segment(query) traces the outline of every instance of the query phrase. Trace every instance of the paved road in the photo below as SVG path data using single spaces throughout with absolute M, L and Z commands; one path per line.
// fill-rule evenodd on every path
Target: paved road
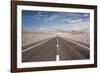
M 88 47 L 85 46 L 79 43 L 74 42 L 69 40 L 64 39 L 60 37 L 55 37 L 51 39 L 47 39 L 43 41 L 36 43 L 32 45 L 32 44 L 28 46 L 24 47 L 24 49 L 22 49 L 22 62 L 31 62 L 46 61 L 53 61 L 68 60 L 76 60 L 85 59 L 89 59 L 89 51 Z

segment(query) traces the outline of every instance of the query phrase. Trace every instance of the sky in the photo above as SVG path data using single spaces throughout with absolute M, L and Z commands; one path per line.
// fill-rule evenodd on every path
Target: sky
M 36 11 L 26 10 L 22 10 L 22 27 L 23 31 L 29 31 L 38 30 L 49 31 L 64 30 L 73 30 L 85 32 L 90 32 L 90 14 L 88 13 L 84 13 L 68 12 L 60 12 L 44 11 Z

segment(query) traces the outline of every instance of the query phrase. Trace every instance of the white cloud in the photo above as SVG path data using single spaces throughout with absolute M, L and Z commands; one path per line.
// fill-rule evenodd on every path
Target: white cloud
M 68 29 L 72 30 L 85 31 L 89 32 L 90 28 L 89 17 L 88 18 L 89 14 L 85 14 L 81 15 L 82 14 L 68 13 L 69 14 L 63 13 L 64 14 L 60 13 L 55 13 L 55 14 L 48 17 L 49 16 L 45 16 L 45 17 L 42 22 L 43 22 L 44 27 L 39 29 L 42 30 L 53 30 L 62 29 L 67 30 Z M 39 13 L 38 12 L 38 16 L 41 16 L 43 14 Z M 81 16 L 88 17 L 84 19 L 85 18 L 81 18 L 83 17 Z M 77 18 L 78 17 L 80 18 Z
M 89 21 L 85 22 L 84 21 L 82 22 L 75 22 L 75 23 L 70 25 L 68 28 L 68 29 L 72 30 L 85 31 L 89 32 L 90 30 L 90 25 Z

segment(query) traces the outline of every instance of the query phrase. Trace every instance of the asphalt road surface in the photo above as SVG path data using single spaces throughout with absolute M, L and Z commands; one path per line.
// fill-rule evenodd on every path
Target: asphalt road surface
M 61 61 L 66 60 L 76 60 L 89 59 L 90 51 L 89 52 L 89 47 L 88 47 L 81 43 L 78 43 L 74 41 L 68 39 L 64 39 L 60 37 L 55 37 L 51 39 L 48 39 L 38 42 L 34 44 L 31 44 L 27 46 L 23 47 L 22 52 L 22 62 L 32 62 L 47 61 L 59 61 L 63 60 Z

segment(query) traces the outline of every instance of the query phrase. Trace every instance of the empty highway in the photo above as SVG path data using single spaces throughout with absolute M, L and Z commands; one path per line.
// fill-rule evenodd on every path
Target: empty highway
M 71 60 L 76 60 L 89 59 L 89 53 L 90 55 L 89 47 L 81 43 L 78 43 L 74 41 L 67 39 L 62 38 L 57 36 L 58 37 L 56 37 L 49 39 L 44 40 L 33 44 L 31 44 L 27 46 L 23 47 L 22 52 L 22 62 L 32 62 L 47 61 L 56 61 Z

